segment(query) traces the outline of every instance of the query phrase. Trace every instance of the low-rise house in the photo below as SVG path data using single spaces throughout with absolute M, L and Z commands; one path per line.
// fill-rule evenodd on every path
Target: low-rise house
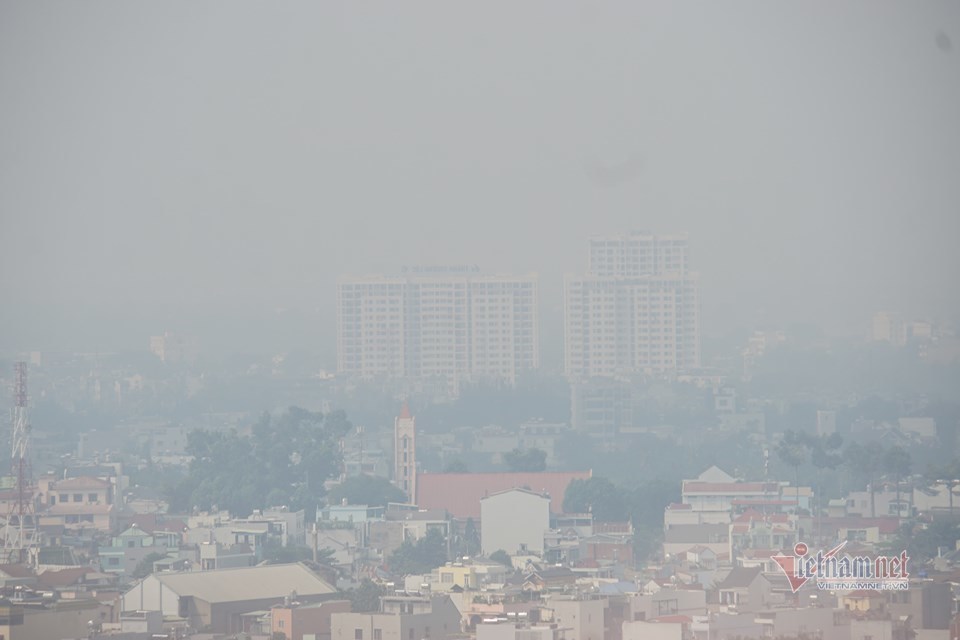
M 737 516 L 730 525 L 730 558 L 734 559 L 739 557 L 744 550 L 762 548 L 792 548 L 798 540 L 798 534 L 795 524 L 787 514 L 764 514 L 752 509 Z
M 407 596 L 385 597 L 381 599 L 381 611 L 377 613 L 334 613 L 331 617 L 331 640 L 439 640 L 461 635 L 461 614 L 447 595 Z
M 633 536 L 632 532 L 628 534 L 604 533 L 598 533 L 580 540 L 579 545 L 579 559 L 584 560 L 592 560 L 600 562 L 609 562 L 615 565 L 620 565 L 632 567 L 634 563 L 633 546 Z
M 432 589 L 446 591 L 456 586 L 466 590 L 477 590 L 490 583 L 502 584 L 507 575 L 507 569 L 504 565 L 494 562 L 466 561 L 468 562 L 449 562 L 433 571 Z
M 283 603 L 273 606 L 270 610 L 270 633 L 276 635 L 281 633 L 286 640 L 304 640 L 304 636 L 310 636 L 314 640 L 331 640 L 331 619 L 333 614 L 351 612 L 351 604 L 349 600 L 335 600 L 312 603 L 303 603 L 289 599 Z
M 100 603 L 93 599 L 81 598 L 66 600 L 34 599 L 28 602 L 12 602 L 6 599 L 0 599 L 0 636 L 6 640 L 59 640 L 63 638 L 88 638 L 92 630 L 89 621 L 94 621 L 94 625 L 100 625 Z
M 290 511 L 287 507 L 281 506 L 267 509 L 254 511 L 247 519 L 234 519 L 234 524 L 241 527 L 248 525 L 259 525 L 265 522 L 267 535 L 277 541 L 282 546 L 306 546 L 305 510 Z
M 670 585 L 664 588 L 658 585 L 656 589 L 648 589 L 647 593 L 631 595 L 628 600 L 629 608 L 628 620 L 641 621 L 647 621 L 673 615 L 705 615 L 707 611 L 707 594 L 701 587 L 685 588 L 681 585 Z
M 447 538 L 451 530 L 451 517 L 447 509 L 414 509 L 388 508 L 385 517 L 387 521 L 398 522 L 402 523 L 403 539 L 414 541 L 419 539 L 434 531 Z M 398 507 L 401 505 L 391 505 L 391 507 Z
M 949 583 L 926 580 L 911 580 L 909 589 L 905 591 L 889 591 L 882 594 L 886 600 L 886 610 L 895 618 L 910 616 L 914 628 L 944 630 L 949 628 L 955 607 L 953 594 Z
M 108 481 L 91 477 L 77 477 L 51 482 L 47 498 L 49 506 L 37 515 L 40 526 L 61 525 L 67 530 L 93 529 L 104 532 L 113 530 L 115 518 L 113 486 Z
M 74 598 L 99 591 L 112 589 L 116 587 L 116 576 L 98 571 L 93 567 L 83 566 L 41 572 L 37 577 L 36 589 L 45 592 L 57 593 L 62 597 Z
M 888 617 L 884 618 L 852 618 L 849 622 L 849 640 L 874 640 L 878 639 L 891 640 L 910 640 L 922 638 L 924 636 L 919 634 L 910 627 L 909 621 Z M 943 636 L 943 640 L 948 640 L 947 636 Z
M 518 617 L 506 617 L 486 620 L 476 626 L 476 640 L 566 640 L 565 630 L 556 623 L 533 623 Z
M 677 525 L 725 524 L 731 522 L 732 512 L 719 510 L 715 511 L 709 511 L 695 510 L 693 504 L 671 503 L 664 509 L 664 528 L 667 529 Z
M 382 506 L 373 506 L 362 504 L 349 504 L 345 502 L 341 504 L 329 505 L 325 507 L 319 512 L 320 516 L 319 520 L 334 522 L 348 522 L 358 524 L 376 520 L 382 520 L 386 509 Z
M 664 556 L 674 557 L 689 550 L 691 547 L 698 546 L 706 547 L 718 556 L 722 555 L 729 558 L 729 524 L 704 524 L 702 525 L 676 525 L 666 530 L 664 534 L 663 551 Z
M 141 529 L 135 524 L 112 538 L 110 544 L 98 548 L 98 552 L 101 570 L 109 573 L 113 573 L 125 578 L 132 576 L 136 568 L 149 556 L 166 556 L 169 552 L 178 550 L 179 544 L 179 535 L 172 532 L 160 532 L 153 534 Z
M 767 511 L 771 509 L 778 512 L 788 505 L 781 504 L 783 497 L 781 484 L 774 482 L 742 482 L 714 466 L 704 472 L 696 478 L 682 481 L 681 494 L 681 503 L 690 505 L 694 511 L 713 512 L 734 512 L 735 508 L 741 511 L 752 507 Z
M 626 621 L 622 623 L 622 640 L 687 640 L 692 619 L 688 616 L 676 615 L 648 621 Z
M 468 592 L 464 594 L 462 610 L 464 631 L 469 632 L 476 632 L 477 626 L 485 621 L 510 618 L 532 622 L 540 621 L 540 602 L 526 598 L 520 592 L 507 593 L 503 591 Z
M 805 608 L 784 608 L 761 610 L 753 614 L 754 622 L 762 627 L 763 631 L 761 637 L 767 638 L 790 637 L 799 637 L 803 634 L 810 635 L 823 640 L 850 640 L 850 615 L 846 612 L 830 608 L 809 607 Z
M 220 544 L 225 548 L 231 548 L 240 545 L 244 545 L 253 551 L 255 562 L 262 560 L 262 552 L 268 541 L 277 539 L 270 532 L 270 522 L 236 522 L 231 520 L 226 522 L 221 522 L 212 526 L 200 526 L 188 529 L 183 535 L 184 545 Z
M 578 578 L 577 573 L 570 568 L 553 566 L 540 566 L 529 561 L 523 571 L 519 571 L 508 577 L 505 584 L 518 588 L 523 592 L 543 593 L 549 591 L 561 591 L 574 585 Z
M 817 524 L 821 539 L 834 540 L 845 540 L 852 542 L 874 545 L 878 543 L 887 542 L 895 538 L 899 532 L 900 521 L 895 517 L 872 518 L 849 516 L 840 518 L 821 518 Z
M 257 561 L 257 557 L 253 549 L 247 544 L 224 545 L 218 542 L 205 542 L 198 545 L 200 570 L 206 571 L 253 566 Z
M 771 605 L 772 599 L 771 586 L 759 567 L 749 568 L 735 567 L 729 573 L 717 586 L 718 601 L 722 605 L 748 611 L 758 611 Z
M 584 598 L 568 596 L 552 596 L 546 600 L 545 607 L 552 610 L 552 619 L 565 629 L 566 640 L 604 640 L 606 599 L 602 598 Z
M 693 635 L 692 640 L 741 640 L 745 638 L 763 638 L 764 627 L 755 620 L 753 612 L 727 612 L 716 612 L 703 616 L 694 616 L 690 628 Z
M 898 495 L 896 491 L 883 489 L 874 492 L 866 491 L 855 491 L 847 494 L 845 502 L 845 513 L 840 515 L 855 517 L 886 517 L 890 516 L 903 518 L 911 516 L 912 506 L 909 491 L 903 491 Z

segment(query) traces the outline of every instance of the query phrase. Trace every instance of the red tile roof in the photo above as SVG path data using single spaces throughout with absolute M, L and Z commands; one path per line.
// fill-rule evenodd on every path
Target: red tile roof
M 551 496 L 550 510 L 554 513 L 562 513 L 562 502 L 567 486 L 575 479 L 588 479 L 593 475 L 591 471 L 575 472 L 515 472 L 493 473 L 423 473 L 417 475 L 417 505 L 422 509 L 447 509 L 455 518 L 480 518 L 480 500 L 486 496 L 509 489 L 526 487 L 535 492 L 545 492 Z

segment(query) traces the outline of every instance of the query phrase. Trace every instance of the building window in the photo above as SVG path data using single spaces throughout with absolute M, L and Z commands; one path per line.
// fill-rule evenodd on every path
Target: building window
M 82 502 L 83 500 L 83 494 L 79 493 L 75 493 L 74 495 L 73 493 L 73 501 L 76 502 Z
M 88 502 L 89 502 L 93 503 L 98 501 L 98 494 L 94 493 L 90 493 L 89 495 L 88 493 Z
M 373 640 L 382 640 L 382 630 L 378 628 L 374 628 L 376 629 L 373 629 Z
M 355 628 L 354 640 L 363 640 L 363 630 L 359 628 Z
M 59 494 L 59 499 L 61 503 L 65 503 L 68 502 L 69 498 L 68 494 Z

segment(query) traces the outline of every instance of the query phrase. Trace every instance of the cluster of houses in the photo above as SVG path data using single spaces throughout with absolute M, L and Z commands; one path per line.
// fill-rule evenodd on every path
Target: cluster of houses
M 854 492 L 817 510 L 813 490 L 775 481 L 743 482 L 715 466 L 682 483 L 680 501 L 666 507 L 657 561 L 636 557 L 635 522 L 597 522 L 591 513 L 563 513 L 563 496 L 572 481 L 590 479 L 590 472 L 418 473 L 415 504 L 363 505 L 343 503 L 324 506 L 309 523 L 302 512 L 279 507 L 238 517 L 224 512 L 178 515 L 134 513 L 122 503 L 127 481 L 118 463 L 72 467 L 58 477 L 41 477 L 37 497 L 37 529 L 42 541 L 33 556 L 0 565 L 0 635 L 4 640 L 85 637 L 231 637 L 342 640 L 434 640 L 452 638 L 491 640 L 713 640 L 744 638 L 816 638 L 820 640 L 948 640 L 958 636 L 955 587 L 960 581 L 956 549 L 947 549 L 931 566 L 909 566 L 908 585 L 903 589 L 830 591 L 811 583 L 795 590 L 780 562 L 801 546 L 826 550 L 845 540 L 844 552 L 869 558 L 886 552 L 896 539 L 903 516 L 921 510 L 952 516 L 951 484 L 903 493 L 892 491 Z M 435 532 L 447 543 L 447 561 L 421 574 L 405 575 L 390 566 L 393 554 L 406 542 L 415 542 Z M 313 550 L 312 560 L 272 564 L 266 551 L 281 547 Z M 377 585 L 379 601 L 358 611 L 350 589 L 363 588 L 365 578 Z M 470 558 L 458 550 L 471 534 L 476 538 Z

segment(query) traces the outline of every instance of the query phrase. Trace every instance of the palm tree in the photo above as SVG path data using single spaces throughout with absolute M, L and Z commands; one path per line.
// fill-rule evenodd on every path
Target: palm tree
M 822 507 L 822 473 L 824 469 L 836 469 L 843 461 L 843 457 L 840 452 L 840 448 L 843 442 L 843 437 L 836 433 L 826 436 L 808 439 L 808 445 L 810 449 L 811 462 L 817 469 L 817 534 L 819 539 Z
M 907 477 L 910 473 L 912 465 L 912 459 L 910 453 L 899 446 L 895 445 L 886 451 L 883 457 L 883 466 L 896 479 L 896 493 L 897 513 L 898 521 L 900 518 L 900 483 L 904 477 Z
M 787 430 L 777 447 L 776 452 L 779 458 L 786 464 L 794 469 L 797 504 L 797 511 L 799 514 L 799 467 L 806 461 L 807 455 L 807 448 L 801 435 L 794 431 Z

